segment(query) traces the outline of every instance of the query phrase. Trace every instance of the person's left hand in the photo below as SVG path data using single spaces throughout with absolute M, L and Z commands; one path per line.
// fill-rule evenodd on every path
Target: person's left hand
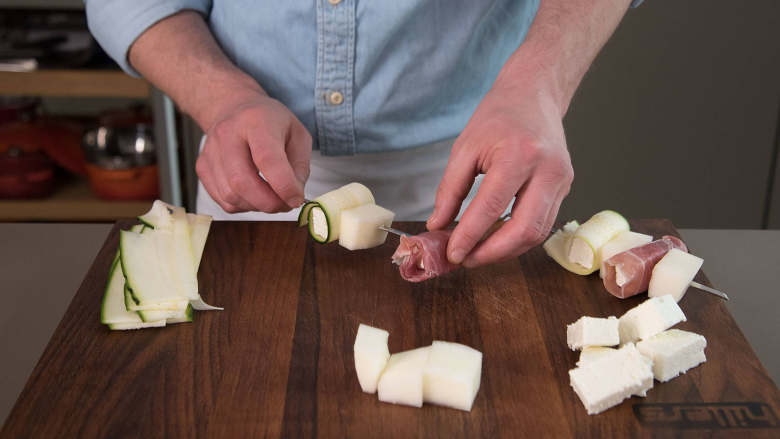
M 452 234 L 447 247 L 447 256 L 450 262 L 470 267 L 501 261 L 520 255 L 543 241 L 549 233 L 563 198 L 568 194 L 573 178 L 573 171 L 562 124 L 563 110 L 543 84 L 532 81 L 513 85 L 500 84 L 498 80 L 483 99 L 454 145 L 443 177 L 437 192 L 434 211 L 427 223 L 429 231 L 445 228 L 454 220 L 477 175 L 481 172 L 485 175 L 477 194 L 466 210 Z M 502 214 L 516 195 L 510 219 L 482 242 L 483 237 Z

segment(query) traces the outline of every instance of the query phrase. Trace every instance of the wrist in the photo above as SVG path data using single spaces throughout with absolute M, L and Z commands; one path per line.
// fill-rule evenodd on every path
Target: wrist
M 499 90 L 503 93 L 516 94 L 520 92 L 526 95 L 531 92 L 540 98 L 549 101 L 555 106 L 561 117 L 565 114 L 579 82 L 579 78 L 572 80 L 571 73 L 563 61 L 562 51 L 551 45 L 539 45 L 531 41 L 525 41 L 511 56 L 500 72 L 492 88 Z
M 203 96 L 197 96 L 196 101 L 184 110 L 190 114 L 205 132 L 226 115 L 248 102 L 268 97 L 265 91 L 250 77 L 241 72 L 237 74 L 232 74 L 226 77 L 216 78 L 208 86 Z

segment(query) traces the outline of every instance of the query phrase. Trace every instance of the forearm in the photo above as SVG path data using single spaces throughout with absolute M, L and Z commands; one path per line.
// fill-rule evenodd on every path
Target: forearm
M 212 126 L 217 116 L 231 106 L 239 105 L 246 94 L 266 94 L 256 81 L 236 67 L 226 56 L 216 42 L 200 14 L 193 11 L 184 11 L 161 20 L 143 33 L 130 48 L 128 56 L 131 65 L 148 80 L 171 97 L 181 109 L 193 117 L 204 131 Z
M 566 111 L 573 95 L 581 80 L 599 51 L 614 31 L 628 8 L 630 0 L 541 0 L 538 12 L 524 42 L 509 59 L 500 72 L 495 84 L 505 89 L 526 85 L 529 81 L 542 87 L 556 103 L 562 116 Z

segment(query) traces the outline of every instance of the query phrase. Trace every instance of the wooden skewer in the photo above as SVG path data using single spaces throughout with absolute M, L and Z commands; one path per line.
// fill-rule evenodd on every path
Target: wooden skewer
M 486 234 L 485 238 L 500 228 L 503 224 L 506 221 L 510 218 L 508 214 L 499 218 L 491 227 Z M 411 234 L 389 227 L 382 226 L 378 226 L 379 229 L 399 236 L 412 236 Z
M 690 286 L 704 291 L 715 295 L 723 299 L 728 301 L 729 299 L 726 293 L 707 286 L 694 281 L 690 282 Z
M 379 229 L 399 236 L 411 236 L 410 234 L 393 228 L 380 225 L 381 226 L 378 226 Z

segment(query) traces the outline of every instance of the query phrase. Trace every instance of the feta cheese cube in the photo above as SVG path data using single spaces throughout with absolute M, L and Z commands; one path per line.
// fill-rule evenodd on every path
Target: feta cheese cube
M 650 360 L 643 356 L 631 342 L 622 347 L 600 358 L 569 371 L 570 379 L 570 384 L 582 402 L 588 414 L 597 414 L 620 403 L 625 399 L 635 394 L 644 395 L 653 385 L 653 376 Z
M 367 393 L 375 393 L 378 381 L 387 363 L 390 356 L 388 345 L 389 332 L 360 323 L 354 345 L 354 357 L 355 367 L 360 385 L 363 391 Z
M 613 316 L 606 318 L 598 318 L 583 316 L 574 323 L 567 326 L 567 344 L 571 350 L 575 350 L 590 346 L 614 346 L 619 344 L 620 340 L 618 327 L 619 323 L 617 318 Z
M 706 361 L 704 350 L 706 346 L 706 339 L 701 335 L 686 331 L 675 329 L 670 329 L 640 342 L 635 346 L 644 355 L 651 358 L 653 362 L 652 368 L 654 376 L 658 381 L 665 382 Z
M 651 298 L 626 312 L 619 320 L 619 335 L 621 344 L 649 338 L 671 327 L 680 322 L 686 321 L 686 317 L 675 300 L 670 294 L 664 296 Z
M 616 349 L 608 347 L 593 346 L 589 346 L 582 349 L 577 364 L 578 367 L 581 366 L 610 354 L 616 351 Z
M 319 207 L 313 207 L 310 212 L 313 229 L 313 233 L 322 240 L 328 239 L 329 235 L 329 226 L 327 218 L 323 210 Z
M 672 295 L 677 302 L 681 300 L 703 263 L 703 259 L 689 253 L 676 249 L 672 249 L 656 264 L 652 272 L 648 292 L 648 296 L 655 297 L 666 295 Z
M 481 377 L 482 353 L 470 347 L 461 344 L 442 341 L 434 341 L 424 370 L 423 381 L 423 401 L 429 403 L 450 407 L 466 411 L 470 411 L 480 386 Z
M 432 347 L 427 346 L 391 355 L 379 380 L 377 388 L 379 401 L 421 407 L 423 402 L 423 374 Z
M 345 210 L 341 212 L 339 241 L 340 245 L 350 250 L 365 249 L 375 247 L 384 243 L 387 236 L 387 232 L 380 230 L 378 226 L 383 226 L 390 227 L 395 215 L 393 212 L 375 204 L 365 204 L 357 207 Z
M 570 262 L 575 263 L 589 270 L 593 268 L 595 260 L 594 250 L 587 241 L 579 237 L 574 237 L 571 242 L 571 246 L 569 250 L 568 257 Z

